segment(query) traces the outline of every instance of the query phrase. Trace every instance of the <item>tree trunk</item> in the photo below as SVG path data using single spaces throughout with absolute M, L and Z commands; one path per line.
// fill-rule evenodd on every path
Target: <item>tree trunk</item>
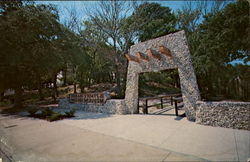
M 108 78 L 109 76 L 109 82 L 113 82 L 112 77 L 112 73 L 109 73 Z
M 63 86 L 66 86 L 67 85 L 66 80 L 67 82 L 67 66 L 63 71 L 64 78 L 63 82 Z
M 44 97 L 42 91 L 42 84 L 40 75 L 36 76 L 38 77 L 38 83 L 37 87 L 38 85 L 39 98 L 40 100 L 44 100 Z
M 77 89 L 76 84 L 77 83 L 74 83 L 74 93 L 77 93 L 76 87 Z
M 37 85 L 40 87 L 38 87 L 39 97 L 40 101 L 45 99 L 44 98 L 42 91 L 42 85 L 41 84 Z
M 119 53 L 118 55 L 117 51 L 116 47 L 117 49 L 116 44 L 116 38 L 114 35 L 113 40 L 114 44 L 115 56 L 116 54 L 115 61 L 116 65 L 115 66 L 115 71 L 116 75 L 115 73 L 116 79 L 116 81 L 118 93 L 120 96 L 121 90 L 121 84 L 120 80 L 119 65 L 120 60 L 119 57 Z
M 0 102 L 2 102 L 4 97 L 4 91 L 0 93 Z
M 57 75 L 55 75 L 54 86 L 55 93 L 58 98 L 59 95 L 57 87 Z
M 84 87 L 82 87 L 84 86 L 80 87 L 81 91 L 81 93 L 84 93 Z
M 76 69 L 77 71 L 76 67 L 73 67 L 73 72 L 74 78 L 73 83 L 74 89 L 74 93 L 78 93 L 76 91 Z
M 53 90 L 52 95 L 53 93 L 52 97 L 55 103 L 56 101 L 56 97 L 58 97 L 57 84 L 57 74 L 55 74 L 53 78 Z
M 22 108 L 23 107 L 22 100 L 22 88 L 21 87 L 17 87 L 13 90 L 15 90 L 14 99 L 14 107 L 17 108 Z
M 121 87 L 120 76 L 119 69 L 119 68 L 116 64 L 116 73 L 115 71 L 116 75 L 115 73 L 116 79 L 116 81 L 118 93 L 120 93 Z
M 56 101 L 56 97 L 54 91 L 52 91 L 52 98 L 55 103 Z

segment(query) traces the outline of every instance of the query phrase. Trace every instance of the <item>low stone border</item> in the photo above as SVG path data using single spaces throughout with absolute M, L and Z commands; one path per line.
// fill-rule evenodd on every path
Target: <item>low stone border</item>
M 107 113 L 110 114 L 127 114 L 128 112 L 128 110 L 126 108 L 125 103 L 123 99 L 112 99 L 108 100 L 103 104 L 86 104 L 74 103 L 70 103 L 68 98 L 63 98 L 65 99 L 59 99 L 59 103 L 58 107 L 64 109 L 74 109 L 89 112 Z
M 231 128 L 241 129 L 250 130 L 250 102 L 206 102 L 198 101 L 197 103 L 196 118 L 196 122 L 200 124 L 214 126 L 218 126 L 222 127 Z

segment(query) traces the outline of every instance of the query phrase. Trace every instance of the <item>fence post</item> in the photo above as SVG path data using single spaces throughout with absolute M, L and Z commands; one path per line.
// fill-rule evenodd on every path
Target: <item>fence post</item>
M 140 108 L 139 110 L 140 106 L 139 103 L 140 101 L 138 97 L 138 106 L 137 104 L 138 110 L 138 114 L 139 112 Z
M 161 96 L 161 109 L 163 109 L 163 98 Z
M 175 100 L 175 113 L 177 117 L 178 115 L 178 111 L 177 104 L 177 100 Z

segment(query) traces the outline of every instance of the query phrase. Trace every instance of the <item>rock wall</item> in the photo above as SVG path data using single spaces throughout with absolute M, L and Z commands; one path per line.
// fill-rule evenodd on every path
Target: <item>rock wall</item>
M 65 99 L 59 99 L 59 106 L 57 107 L 64 109 L 74 109 L 89 112 L 97 112 L 101 113 L 116 114 L 127 114 L 128 112 L 128 110 L 126 109 L 124 100 L 120 100 L 116 99 L 107 100 L 106 103 L 102 104 L 86 104 L 70 103 L 68 98 L 63 98 Z
M 125 102 L 128 109 L 131 114 L 138 113 L 137 104 L 138 106 L 138 81 L 140 73 L 149 72 L 157 72 L 162 70 L 171 69 L 177 68 L 179 73 L 181 88 L 183 99 L 185 111 L 188 119 L 194 121 L 195 117 L 196 103 L 200 98 L 200 96 L 196 79 L 189 50 L 188 47 L 186 37 L 184 31 L 180 31 L 175 33 L 164 36 L 154 39 L 139 43 L 130 47 L 129 55 L 136 56 L 137 51 L 147 56 L 147 49 L 151 49 L 155 51 L 160 56 L 160 60 L 149 56 L 149 61 L 141 61 L 139 62 L 129 61 L 128 67 L 127 80 L 126 90 L 125 97 Z M 162 55 L 159 51 L 159 46 L 163 46 L 171 51 L 172 57 Z
M 196 122 L 200 124 L 214 126 L 218 126 L 222 127 L 231 128 L 241 129 L 250 130 L 250 102 L 206 102 L 198 101 L 197 104 L 196 118 Z

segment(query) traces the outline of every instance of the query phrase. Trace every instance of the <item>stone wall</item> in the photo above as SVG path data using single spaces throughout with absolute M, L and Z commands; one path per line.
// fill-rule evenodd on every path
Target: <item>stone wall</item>
M 59 106 L 57 107 L 64 109 L 74 109 L 89 112 L 97 112 L 101 113 L 116 114 L 127 114 L 128 112 L 125 105 L 124 100 L 112 99 L 106 101 L 106 103 L 102 104 L 86 104 L 70 103 L 68 98 L 63 98 L 65 99 L 59 99 Z
M 177 68 L 179 73 L 182 94 L 184 105 L 185 111 L 188 119 L 194 121 L 195 119 L 195 109 L 196 103 L 200 98 L 200 96 L 197 83 L 196 78 L 192 64 L 191 56 L 188 47 L 186 37 L 184 31 L 181 31 L 154 39 L 153 39 L 133 45 L 130 49 L 129 54 L 136 57 L 136 54 L 139 52 L 147 56 L 147 49 L 151 49 L 155 51 L 159 55 L 160 59 L 149 57 L 149 61 L 143 61 L 137 62 L 133 61 L 129 61 L 128 67 L 127 80 L 126 90 L 125 97 L 125 102 L 128 109 L 131 114 L 138 113 L 137 104 L 138 106 L 138 81 L 140 73 L 149 72 L 157 72 L 162 70 L 171 69 Z M 172 57 L 162 55 L 158 48 L 161 46 L 163 46 L 171 51 Z
M 222 127 L 231 128 L 241 129 L 250 130 L 250 102 L 206 102 L 198 101 L 197 104 L 196 118 L 196 122 L 200 124 L 214 126 L 218 126 Z

